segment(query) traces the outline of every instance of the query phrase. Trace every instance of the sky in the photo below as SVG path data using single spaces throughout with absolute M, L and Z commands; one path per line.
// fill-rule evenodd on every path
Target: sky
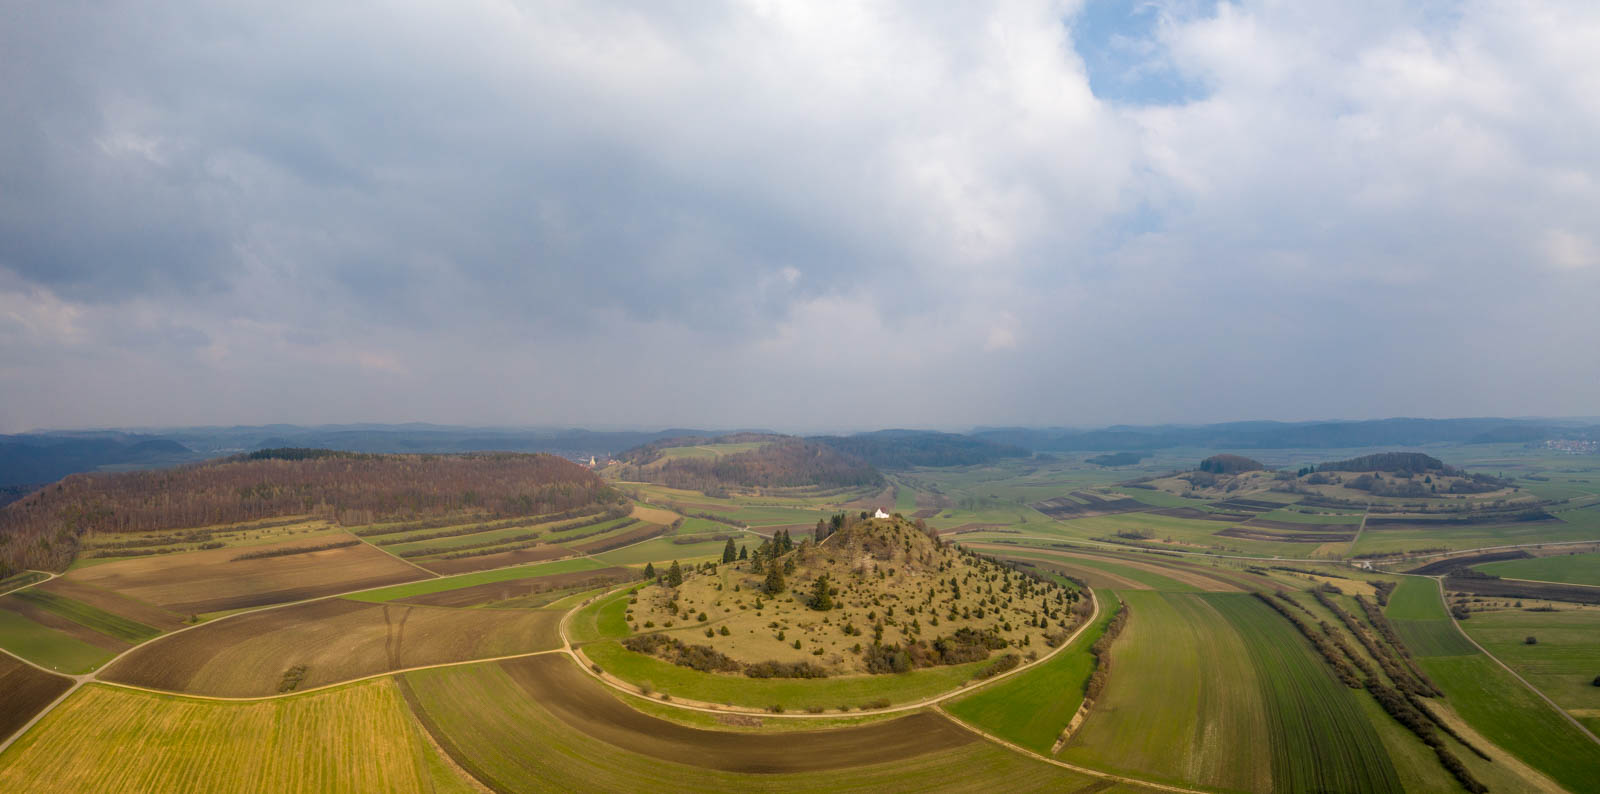
M 52 3 L 0 0 L 0 416 L 0 433 L 47 427 L 422 421 L 481 425 L 763 427 L 798 430 L 1433 416 L 1596 415 L 1600 392 L 1600 3 L 1582 2 L 1074 2 L 922 3 L 501 1 Z

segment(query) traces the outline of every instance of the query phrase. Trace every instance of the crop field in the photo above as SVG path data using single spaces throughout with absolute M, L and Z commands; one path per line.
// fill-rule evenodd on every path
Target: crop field
M 56 578 L 33 589 L 72 599 L 116 616 L 162 631 L 169 631 L 185 626 L 182 616 L 127 596 L 67 578 Z
M 607 673 L 636 686 L 648 683 L 655 689 L 691 700 L 757 708 L 780 705 L 789 710 L 812 708 L 835 709 L 844 706 L 859 708 L 876 700 L 887 699 L 891 704 L 911 702 L 959 687 L 990 661 L 919 669 L 895 675 L 855 675 L 813 679 L 759 679 L 701 672 L 627 650 L 617 643 L 605 640 L 584 646 L 582 653 Z
M 70 688 L 71 683 L 69 679 L 47 673 L 4 654 L 0 654 L 0 741 L 7 738 L 41 710 Z
M 1505 609 L 1476 612 L 1460 626 L 1478 643 L 1595 732 L 1600 732 L 1600 688 L 1592 684 L 1600 668 L 1600 608 L 1565 608 L 1555 612 L 1533 612 L 1514 609 Z M 1526 643 L 1528 636 L 1537 639 L 1535 644 Z
M 325 520 L 306 516 L 289 516 L 281 518 L 176 530 L 137 532 L 87 532 L 81 540 L 82 552 L 73 565 L 74 569 L 132 557 L 187 552 L 201 550 L 201 544 L 220 544 L 228 548 L 252 547 L 290 540 L 311 541 L 316 537 L 340 532 L 339 528 Z
M 575 558 L 570 559 L 418 581 L 356 593 L 346 598 L 375 603 L 402 599 L 470 587 L 484 584 L 599 570 L 607 566 L 589 559 Z
M 102 674 L 105 680 L 161 690 L 222 697 L 250 697 L 276 694 L 292 681 L 292 688 L 303 690 L 404 668 L 549 650 L 561 646 L 556 629 L 561 613 L 542 610 L 469 610 L 368 603 L 333 598 L 245 614 L 188 630 L 141 647 L 111 665 Z
M 57 593 L 37 588 L 32 588 L 7 596 L 26 603 L 99 633 L 116 639 L 129 645 L 137 644 L 160 634 L 160 630 Z
M 531 563 L 558 560 L 574 556 L 578 553 L 562 546 L 541 544 L 515 550 L 454 559 L 428 559 L 417 563 L 428 570 L 443 576 L 492 570 Z
M 11 604 L 0 598 L 0 648 L 34 663 L 58 672 L 76 674 L 89 672 L 128 646 L 46 613 L 40 618 L 74 628 L 73 633 L 40 623 L 24 612 L 11 609 Z M 98 646 L 79 638 L 75 633 L 86 633 L 98 639 Z
M 581 570 L 538 577 L 530 577 L 492 582 L 391 600 L 396 603 L 459 608 L 479 606 L 494 606 L 533 595 L 579 586 L 591 588 L 615 584 L 638 577 L 632 569 L 620 567 L 609 567 L 592 570 Z
M 1424 548 L 1439 548 L 1462 549 L 1506 545 L 1590 540 L 1598 536 L 1593 527 L 1571 522 L 1562 514 L 1554 521 L 1526 522 L 1496 525 L 1472 525 L 1431 528 L 1394 528 L 1375 531 L 1369 526 L 1352 551 L 1358 553 L 1397 552 Z
M 1246 594 L 1122 593 L 1131 610 L 1128 626 L 1112 648 L 1111 671 L 1105 693 L 1061 754 L 1066 760 L 1145 774 L 1157 779 L 1249 791 L 1303 790 L 1398 791 L 1398 778 L 1354 695 L 1335 680 L 1290 624 Z M 1264 748 L 1271 763 L 1262 764 Z
M 945 703 L 944 708 L 954 715 L 995 735 L 1041 754 L 1048 755 L 1059 736 L 1082 704 L 1089 677 L 1094 668 L 1094 659 L 1088 650 L 1099 638 L 1122 604 L 1113 591 L 1096 591 L 1101 600 L 1101 616 L 1069 646 L 1041 664 L 983 688 L 973 694 Z
M 381 791 L 470 792 L 476 790 L 436 752 L 404 703 L 393 680 L 379 680 L 302 696 L 252 703 L 226 703 L 160 695 L 95 684 L 82 688 L 0 755 L 0 789 L 16 791 L 153 792 L 264 791 Z
M 1168 575 L 1168 570 L 1146 563 L 1061 550 L 1020 550 L 1016 547 L 1001 545 L 971 544 L 974 549 L 1005 559 L 1037 560 L 1060 567 L 1076 574 L 1082 574 L 1092 587 L 1106 587 L 1116 589 L 1145 589 L 1175 592 L 1193 592 L 1201 589 L 1193 584 Z M 1224 586 L 1220 582 L 1210 581 L 1218 589 Z
M 674 542 L 690 536 L 679 536 L 675 538 L 658 538 L 624 548 L 594 554 L 594 559 L 613 565 L 641 565 L 647 562 L 661 563 L 676 560 L 683 562 L 700 561 L 710 559 L 720 560 L 725 540 L 709 540 L 692 543 L 680 543 Z M 760 539 L 753 535 L 738 534 L 735 530 L 726 533 L 739 535 L 735 542 L 754 547 Z
M 1581 554 L 1571 554 L 1487 563 L 1473 567 L 1499 577 L 1596 586 L 1600 586 L 1600 551 Z
M 499 790 L 533 791 L 612 790 L 669 790 L 691 785 L 698 790 L 771 792 L 897 790 L 902 791 L 992 791 L 996 780 L 1004 780 L 1008 789 L 1021 791 L 1048 790 L 1076 791 L 1096 783 L 1095 779 L 1028 758 L 985 741 L 945 742 L 939 752 L 923 752 L 899 759 L 881 754 L 861 765 L 804 772 L 763 772 L 757 777 L 671 761 L 617 747 L 574 728 L 532 696 L 499 665 L 477 665 L 405 674 L 413 706 L 462 765 Z M 778 736 L 786 750 L 780 758 L 785 764 L 816 763 L 810 744 L 815 733 L 785 733 Z M 713 747 L 755 737 L 740 733 L 707 731 L 703 741 Z M 1135 788 L 1097 788 L 1088 791 L 1139 791 Z
M 1446 693 L 1446 703 L 1480 734 L 1573 791 L 1600 791 L 1593 770 L 1600 769 L 1600 747 L 1488 657 L 1462 638 L 1459 644 L 1427 643 L 1447 630 L 1455 631 L 1433 579 L 1407 577 L 1390 599 L 1387 614 L 1425 673 Z M 1419 624 L 1430 624 L 1427 634 L 1418 633 Z
M 425 578 L 425 573 L 367 544 L 303 553 L 238 560 L 239 550 L 228 548 L 118 561 L 72 571 L 63 578 L 137 599 L 183 615 L 216 612 L 306 599 L 347 591 Z M 346 533 L 252 548 L 251 552 L 297 548 L 324 542 L 356 539 Z

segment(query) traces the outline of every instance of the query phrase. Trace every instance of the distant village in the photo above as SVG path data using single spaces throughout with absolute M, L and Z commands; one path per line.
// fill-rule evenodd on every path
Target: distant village
M 1551 439 L 1545 441 L 1543 445 L 1546 449 L 1566 454 L 1583 455 L 1590 455 L 1600 453 L 1600 441 L 1591 440 Z

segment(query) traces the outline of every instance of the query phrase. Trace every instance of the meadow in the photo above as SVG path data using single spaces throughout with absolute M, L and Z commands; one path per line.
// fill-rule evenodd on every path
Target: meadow
M 1505 578 L 1533 580 L 1596 586 L 1600 586 L 1600 551 L 1577 554 L 1562 554 L 1544 557 L 1488 563 L 1474 566 L 1478 570 Z
M 1423 670 L 1445 692 L 1445 702 L 1476 731 L 1536 769 L 1573 791 L 1600 791 L 1600 781 L 1592 772 L 1600 767 L 1600 743 L 1595 742 L 1458 633 L 1441 599 L 1436 580 L 1420 577 L 1407 577 L 1390 599 L 1386 612 Z M 1447 633 L 1454 633 L 1458 640 L 1443 640 Z

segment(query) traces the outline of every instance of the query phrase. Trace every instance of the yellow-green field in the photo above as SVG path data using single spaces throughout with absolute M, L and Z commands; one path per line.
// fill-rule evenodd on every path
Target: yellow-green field
M 158 695 L 97 684 L 82 688 L 0 755 L 0 789 L 10 791 L 161 792 L 268 791 L 374 791 L 469 792 L 475 790 L 435 750 L 408 711 L 393 680 L 384 679 L 317 693 L 256 703 L 227 703 Z

